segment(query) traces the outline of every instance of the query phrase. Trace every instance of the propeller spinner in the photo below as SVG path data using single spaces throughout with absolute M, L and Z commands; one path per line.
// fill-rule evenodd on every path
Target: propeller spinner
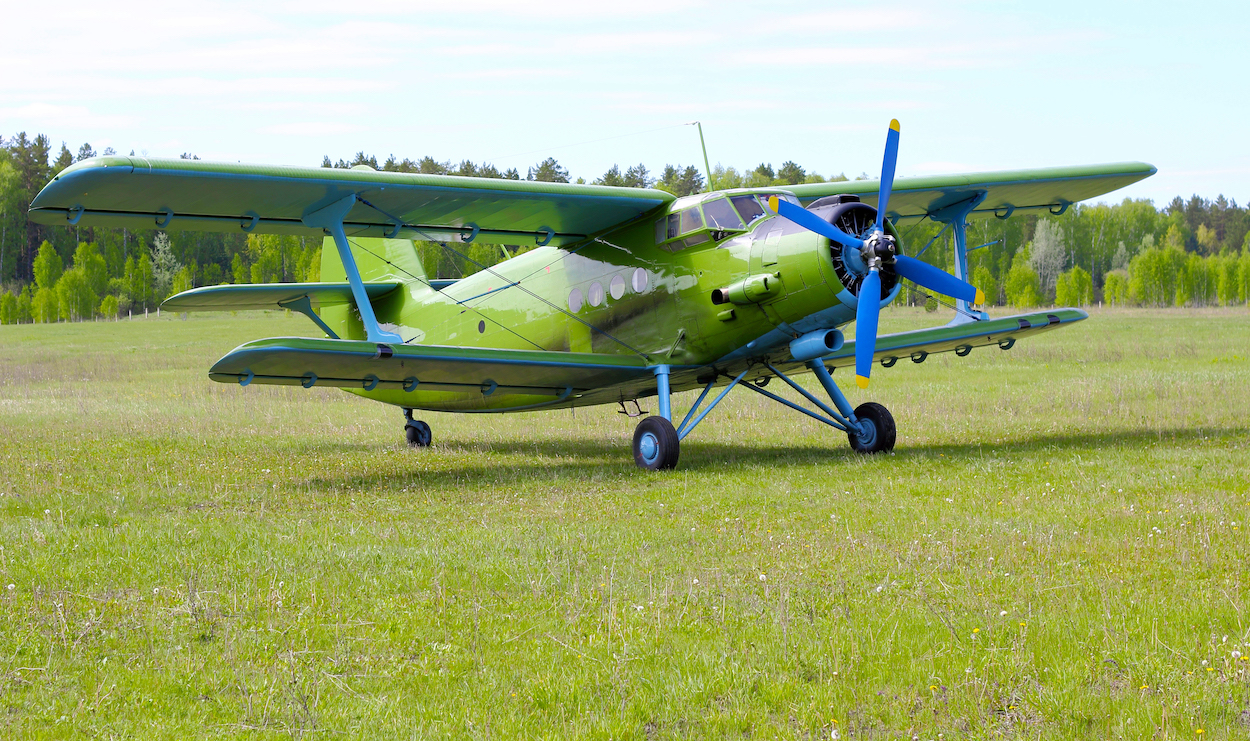
M 862 238 L 848 234 L 819 216 L 801 207 L 773 196 L 769 198 L 769 206 L 776 213 L 809 230 L 851 249 L 859 250 L 862 259 L 868 270 L 860 286 L 859 297 L 869 299 L 858 301 L 856 313 L 856 382 L 861 389 L 868 386 L 876 345 L 880 302 L 872 298 L 880 295 L 880 270 L 886 269 L 921 286 L 942 294 L 975 303 L 984 303 L 982 291 L 952 275 L 919 260 L 899 254 L 894 238 L 886 233 L 884 226 L 895 173 L 900 131 L 899 121 L 893 119 L 888 130 L 878 197 L 876 221 L 868 235 Z

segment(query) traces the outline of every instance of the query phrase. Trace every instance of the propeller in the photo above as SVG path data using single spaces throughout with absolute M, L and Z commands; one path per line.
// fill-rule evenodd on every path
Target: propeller
M 885 232 L 885 220 L 895 174 L 900 134 L 899 122 L 892 119 L 887 136 L 877 203 L 876 222 L 865 239 L 848 234 L 807 209 L 774 196 L 769 196 L 769 206 L 774 212 L 807 229 L 853 250 L 858 250 L 868 270 L 861 284 L 856 312 L 856 383 L 861 388 L 867 388 L 873 363 L 879 318 L 881 281 L 880 270 L 889 268 L 896 274 L 932 291 L 979 304 L 985 300 L 981 290 L 939 269 L 917 259 L 898 254 L 895 239 Z

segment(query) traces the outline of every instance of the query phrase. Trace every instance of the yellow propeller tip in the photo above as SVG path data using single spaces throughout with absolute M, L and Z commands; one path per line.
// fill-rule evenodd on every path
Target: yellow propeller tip
M 890 129 L 896 132 L 900 132 L 900 125 L 898 119 L 892 119 L 890 125 Z
M 979 305 L 983 305 L 985 302 L 985 294 L 979 287 L 976 291 L 975 300 L 975 304 Z
M 779 200 L 777 196 L 768 196 L 768 206 L 772 211 L 777 212 L 779 207 Z
M 865 389 L 868 387 L 870 378 L 860 375 L 856 375 L 856 383 L 860 389 Z

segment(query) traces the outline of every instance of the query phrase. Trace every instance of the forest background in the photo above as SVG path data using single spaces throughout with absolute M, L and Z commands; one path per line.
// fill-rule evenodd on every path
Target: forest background
M 1245 244 L 1250 221 L 1248 210 L 1221 194 L 1213 199 L 1178 196 L 1161 208 L 1146 199 L 1126 199 L 1118 204 L 1075 204 L 1060 216 L 1028 214 L 972 221 L 968 231 L 970 281 L 985 291 L 988 303 L 1026 308 L 1045 305 L 1081 306 L 1104 302 L 1114 305 L 1181 306 L 1239 305 L 1250 301 L 1250 252 Z M 42 226 L 27 220 L 29 202 L 54 175 L 74 163 L 98 154 L 88 143 L 75 152 L 63 143 L 55 156 L 48 136 L 0 138 L 0 324 L 115 318 L 155 310 L 167 296 L 201 285 L 319 280 L 321 240 L 286 236 Z M 696 166 L 666 165 L 656 174 L 640 163 L 622 170 L 616 165 L 590 182 L 606 185 L 659 188 L 680 196 L 704 191 L 707 183 Z M 359 151 L 351 160 L 323 158 L 322 166 L 344 168 L 366 165 L 376 170 L 521 179 L 518 169 L 499 170 L 490 164 L 439 162 L 430 157 L 382 161 Z M 847 180 L 844 174 L 826 178 L 789 160 L 776 168 L 767 163 L 744 171 L 718 164 L 710 175 L 717 189 Z M 500 261 L 504 253 L 491 245 L 470 245 L 466 259 L 433 243 L 417 243 L 422 263 L 431 277 L 458 278 Z M 927 245 L 921 259 L 950 271 L 954 260 L 949 232 L 928 220 L 901 227 L 907 252 L 914 254 Z M 526 180 L 570 183 L 570 173 L 552 157 L 527 169 Z M 912 289 L 905 301 L 937 307 L 936 297 Z

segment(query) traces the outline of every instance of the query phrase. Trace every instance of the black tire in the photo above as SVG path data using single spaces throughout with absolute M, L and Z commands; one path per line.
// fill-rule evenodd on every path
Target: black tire
M 669 420 L 658 416 L 645 417 L 638 425 L 633 436 L 633 448 L 634 460 L 639 467 L 649 470 L 669 470 L 675 468 L 679 457 L 679 439 L 675 429 Z
M 858 430 L 847 434 L 851 446 L 857 453 L 872 454 L 892 451 L 896 441 L 896 427 L 892 416 L 886 407 L 873 401 L 861 405 L 855 409 L 855 416 L 861 423 L 868 427 L 867 434 Z
M 408 422 L 405 426 L 405 433 L 408 445 L 411 447 L 427 447 L 431 445 L 432 441 L 432 429 L 426 422 L 418 420 Z

